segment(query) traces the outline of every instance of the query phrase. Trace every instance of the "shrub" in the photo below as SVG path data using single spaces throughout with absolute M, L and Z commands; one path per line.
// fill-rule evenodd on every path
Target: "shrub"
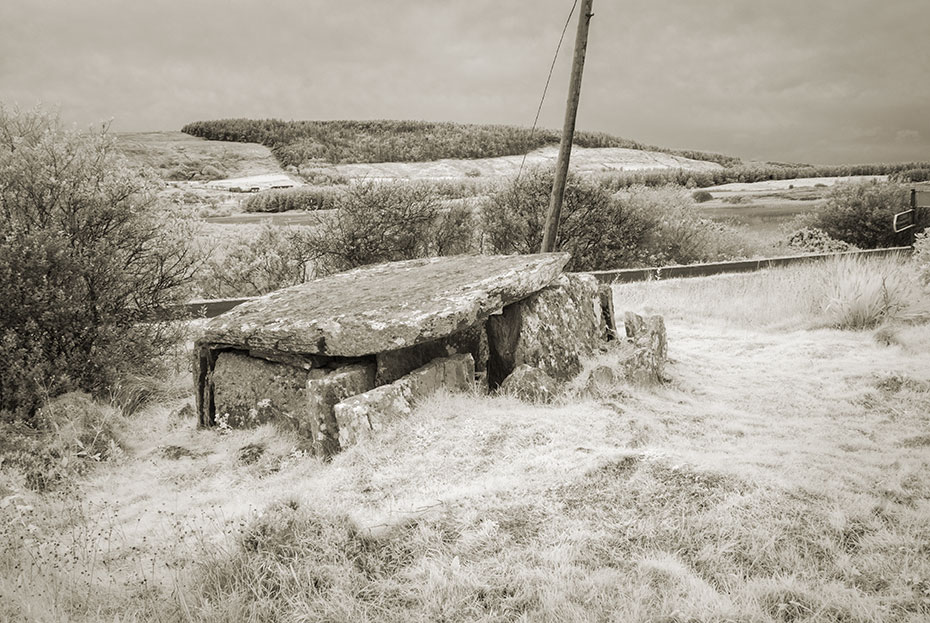
M 174 325 L 164 321 L 167 306 L 185 297 L 196 258 L 187 243 L 191 235 L 190 223 L 157 202 L 153 180 L 128 169 L 108 133 L 65 131 L 56 119 L 40 112 L 24 113 L 0 111 L 0 339 L 5 355 L 4 373 L 0 378 L 0 418 L 31 418 L 44 399 L 77 389 L 102 394 L 125 372 L 150 371 L 178 336 Z
M 341 191 L 330 188 L 309 186 L 302 186 L 289 189 L 270 190 L 251 195 L 243 202 L 243 209 L 247 212 L 262 212 L 273 213 L 296 210 L 309 210 L 329 209 L 333 208 L 336 198 Z
M 752 198 L 744 195 L 731 195 L 723 198 L 724 202 L 732 204 L 745 204 L 752 203 Z
M 643 186 L 634 186 L 614 194 L 614 199 L 626 213 L 637 215 L 648 224 L 640 249 L 650 265 L 688 264 L 698 262 L 720 261 L 742 257 L 751 254 L 748 241 L 733 228 L 700 216 L 695 210 L 693 201 L 685 189 L 678 186 L 651 188 Z
M 930 181 L 930 168 L 914 168 L 898 172 L 890 177 L 894 181 L 904 183 L 910 183 Z
M 658 188 L 635 186 L 612 195 L 605 187 L 569 174 L 563 204 L 558 248 L 572 254 L 567 270 L 581 271 L 716 260 L 739 256 L 746 252 L 744 241 L 730 228 L 700 217 L 694 210 L 693 201 L 685 189 L 677 186 Z M 482 224 L 487 250 L 497 253 L 536 253 L 540 248 L 553 176 L 552 170 L 537 169 L 509 184 L 489 198 L 482 210 Z
M 333 212 L 319 216 L 313 229 L 301 234 L 302 247 L 315 263 L 316 271 L 323 274 L 340 271 L 375 263 L 465 252 L 472 248 L 473 229 L 470 212 L 465 206 L 444 210 L 435 192 L 429 185 L 416 183 L 380 183 L 369 182 L 354 185 L 338 198 Z
M 572 257 L 567 269 L 575 271 L 638 265 L 646 260 L 648 253 L 643 247 L 650 221 L 641 212 L 628 210 L 622 202 L 615 201 L 607 189 L 570 173 L 566 182 L 559 233 L 559 249 L 570 252 Z M 553 171 L 541 168 L 530 171 L 490 196 L 481 211 L 482 228 L 487 250 L 493 253 L 536 253 L 540 249 L 553 179 Z
M 834 239 L 841 240 L 861 248 L 874 248 L 898 246 L 909 243 L 911 232 L 894 233 L 892 226 L 893 214 L 909 209 L 910 198 L 908 189 L 895 183 L 871 181 L 860 183 L 837 184 L 831 191 L 824 208 L 818 212 L 813 224 Z M 918 225 L 918 230 L 927 226 L 926 217 Z
M 692 197 L 697 203 L 702 203 L 713 199 L 713 195 L 708 191 L 704 190 L 693 192 Z
M 223 247 L 216 249 L 198 273 L 196 282 L 199 294 L 206 298 L 226 298 L 261 295 L 282 288 L 304 282 L 312 270 L 310 261 L 313 254 L 304 243 L 301 234 L 303 230 L 297 227 L 279 227 L 266 222 L 261 225 L 257 237 L 247 239 L 243 238 Z
M 802 253 L 824 253 L 845 252 L 851 249 L 850 245 L 846 242 L 833 239 L 827 233 L 820 229 L 812 226 L 803 226 L 790 233 L 787 238 L 787 244 L 790 250 Z

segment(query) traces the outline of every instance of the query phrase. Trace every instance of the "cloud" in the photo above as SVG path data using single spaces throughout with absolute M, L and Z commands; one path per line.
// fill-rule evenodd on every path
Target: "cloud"
M 439 2 L 345 0 L 339 4 L 317 0 L 151 0 L 145 3 L 116 0 L 4 0 L 0 5 L 0 101 L 60 104 L 63 116 L 85 124 L 114 117 L 116 129 L 176 129 L 190 120 L 236 116 L 295 118 L 398 118 L 530 124 L 571 2 L 566 0 Z M 623 3 L 595 2 L 578 128 L 605 131 L 659 145 L 710 150 L 763 159 L 821 162 L 929 159 L 930 131 L 923 103 L 930 99 L 930 40 L 923 32 L 930 10 L 925 0 L 898 0 L 878 7 L 864 0 L 822 0 L 816 3 L 733 0 L 632 0 Z M 543 112 L 542 125 L 560 126 L 574 26 L 572 21 Z

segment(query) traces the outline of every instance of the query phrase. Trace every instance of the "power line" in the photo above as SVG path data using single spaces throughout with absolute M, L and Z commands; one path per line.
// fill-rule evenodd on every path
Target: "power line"
M 578 0 L 574 0 L 573 5 L 564 25 L 552 60 L 547 78 L 531 129 L 530 140 L 532 140 L 551 79 L 562 43 L 573 14 L 577 6 Z M 526 158 L 528 154 L 524 153 L 515 183 L 519 180 L 523 170 Z

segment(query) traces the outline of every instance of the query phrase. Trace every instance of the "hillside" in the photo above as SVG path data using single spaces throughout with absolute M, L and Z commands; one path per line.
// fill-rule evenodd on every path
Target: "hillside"
M 527 154 L 473 159 L 445 159 L 428 162 L 395 162 L 339 164 L 322 169 L 347 179 L 392 180 L 432 180 L 478 178 L 515 177 L 522 167 L 554 167 L 558 152 L 558 146 L 546 146 L 532 151 Z M 584 175 L 626 172 L 668 170 L 682 170 L 694 172 L 716 171 L 723 168 L 721 164 L 658 152 L 618 147 L 590 148 L 573 146 L 570 164 L 571 171 Z
M 182 128 L 182 132 L 212 140 L 256 142 L 269 146 L 282 165 L 300 167 L 306 164 L 324 163 L 423 162 L 445 159 L 469 159 L 519 155 L 559 142 L 561 133 L 551 130 L 502 125 L 487 125 L 438 122 L 381 120 L 300 121 L 225 119 L 189 123 Z M 718 154 L 662 149 L 604 133 L 578 131 L 574 137 L 574 145 L 581 147 L 618 147 L 659 152 L 728 165 L 738 164 L 740 159 Z
M 164 131 L 156 132 L 117 133 L 117 146 L 130 162 L 136 166 L 152 168 L 163 179 L 171 181 L 198 181 L 281 173 L 282 169 L 267 147 L 257 144 L 208 141 L 179 132 Z

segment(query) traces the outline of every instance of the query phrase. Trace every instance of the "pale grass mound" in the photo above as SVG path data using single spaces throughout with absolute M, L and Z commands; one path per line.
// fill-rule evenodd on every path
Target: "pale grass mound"
M 870 332 L 830 329 L 827 315 L 788 296 L 828 266 L 803 271 L 615 287 L 616 308 L 665 314 L 669 337 L 668 384 L 647 388 L 607 380 L 595 394 L 577 389 L 549 406 L 527 405 L 512 398 L 440 393 L 418 406 L 409 418 L 324 463 L 303 453 L 299 440 L 265 426 L 251 431 L 197 430 L 194 418 L 179 419 L 165 406 L 139 417 L 121 460 L 101 464 L 68 496 L 33 495 L 6 470 L 0 485 L 0 620 L 169 621 L 834 621 L 918 623 L 930 615 L 930 325 L 915 321 L 897 326 L 897 343 L 881 345 Z M 586 368 L 609 363 L 609 352 Z
M 435 180 L 464 179 L 469 177 L 496 178 L 513 177 L 523 168 L 554 167 L 558 152 L 558 146 L 547 146 L 522 155 L 472 159 L 445 159 L 429 162 L 358 163 L 334 165 L 330 168 L 337 174 L 352 180 Z M 723 169 L 720 164 L 663 153 L 625 148 L 588 148 L 572 146 L 571 170 L 582 175 L 626 171 L 680 170 L 696 171 L 712 171 Z

